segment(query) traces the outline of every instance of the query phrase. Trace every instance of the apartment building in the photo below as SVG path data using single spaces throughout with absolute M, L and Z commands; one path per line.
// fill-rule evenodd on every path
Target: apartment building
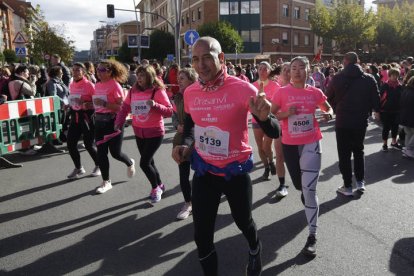
M 228 21 L 239 33 L 243 39 L 244 53 L 226 53 L 226 57 L 232 58 L 236 56 L 240 59 L 252 60 L 259 56 L 275 61 L 279 58 L 289 59 L 293 56 L 304 55 L 312 58 L 315 54 L 318 42 L 311 30 L 308 19 L 310 11 L 315 5 L 315 0 L 183 0 L 181 15 L 181 52 L 184 59 L 188 53 L 188 47 L 183 40 L 184 33 L 190 29 L 196 29 L 205 22 Z M 158 29 L 174 33 L 171 25 L 175 25 L 174 1 L 160 0 L 143 0 L 137 5 L 141 12 L 141 30 L 146 33 L 150 33 L 152 29 Z M 165 19 L 171 22 L 170 26 Z

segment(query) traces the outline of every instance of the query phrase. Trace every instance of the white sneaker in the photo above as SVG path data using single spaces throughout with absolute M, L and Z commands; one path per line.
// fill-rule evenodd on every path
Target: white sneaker
M 135 175 L 135 160 L 131 158 L 132 165 L 130 166 L 128 166 L 127 171 L 127 175 L 130 179 L 131 178 Z
M 106 192 L 111 189 L 112 189 L 111 181 L 109 180 L 105 181 L 103 181 L 101 185 L 101 186 L 96 189 L 96 193 L 101 194 L 105 193 Z
M 69 179 L 75 179 L 85 174 L 86 172 L 84 168 L 82 166 L 80 169 L 76 169 L 76 168 L 66 177 Z
M 156 203 L 160 201 L 161 199 L 161 197 L 163 193 L 162 189 L 158 186 L 157 187 L 151 190 L 151 194 L 150 195 L 151 201 L 152 203 Z
M 365 192 L 366 190 L 365 186 L 365 182 L 363 179 L 362 181 L 358 181 L 356 182 L 357 188 L 357 190 L 361 192 Z
M 287 196 L 288 194 L 287 188 L 284 186 L 279 187 L 276 191 L 276 196 L 281 198 Z
M 186 202 L 181 209 L 181 210 L 178 214 L 176 218 L 180 220 L 184 220 L 188 218 L 192 213 L 192 206 L 191 202 Z
M 100 168 L 97 166 L 95 166 L 95 167 L 90 175 L 90 176 L 95 177 L 100 176 L 101 174 Z
M 353 194 L 352 187 L 348 188 L 343 185 L 344 186 L 340 186 L 337 190 L 337 192 L 343 195 L 348 196 L 353 196 Z

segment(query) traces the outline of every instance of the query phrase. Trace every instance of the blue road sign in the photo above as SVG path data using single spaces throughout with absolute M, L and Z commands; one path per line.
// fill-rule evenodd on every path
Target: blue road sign
M 168 54 L 167 56 L 167 60 L 171 62 L 172 61 L 174 60 L 174 55 L 172 54 Z
M 197 40 L 200 37 L 197 31 L 193 30 L 189 30 L 185 33 L 184 38 L 185 41 L 188 45 L 192 46 Z
M 16 47 L 15 50 L 17 56 L 26 56 L 26 48 L 24 47 Z

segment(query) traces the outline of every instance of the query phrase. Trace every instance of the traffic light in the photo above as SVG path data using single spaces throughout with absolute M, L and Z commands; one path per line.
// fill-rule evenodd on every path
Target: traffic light
M 110 18 L 114 18 L 115 16 L 115 9 L 113 4 L 107 4 L 107 17 Z

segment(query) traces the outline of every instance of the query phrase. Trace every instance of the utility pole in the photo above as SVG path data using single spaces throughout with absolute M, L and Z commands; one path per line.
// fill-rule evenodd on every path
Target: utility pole
M 141 60 L 141 47 L 140 30 L 140 22 L 138 21 L 138 17 L 137 12 L 135 0 L 133 0 L 135 14 L 137 25 L 137 58 L 137 63 L 140 64 Z
M 180 36 L 181 20 L 182 4 L 182 0 L 175 0 L 175 19 L 176 17 L 175 24 L 174 32 L 175 40 L 175 47 L 176 63 L 179 65 L 177 66 L 181 66 L 180 52 L 181 46 Z

